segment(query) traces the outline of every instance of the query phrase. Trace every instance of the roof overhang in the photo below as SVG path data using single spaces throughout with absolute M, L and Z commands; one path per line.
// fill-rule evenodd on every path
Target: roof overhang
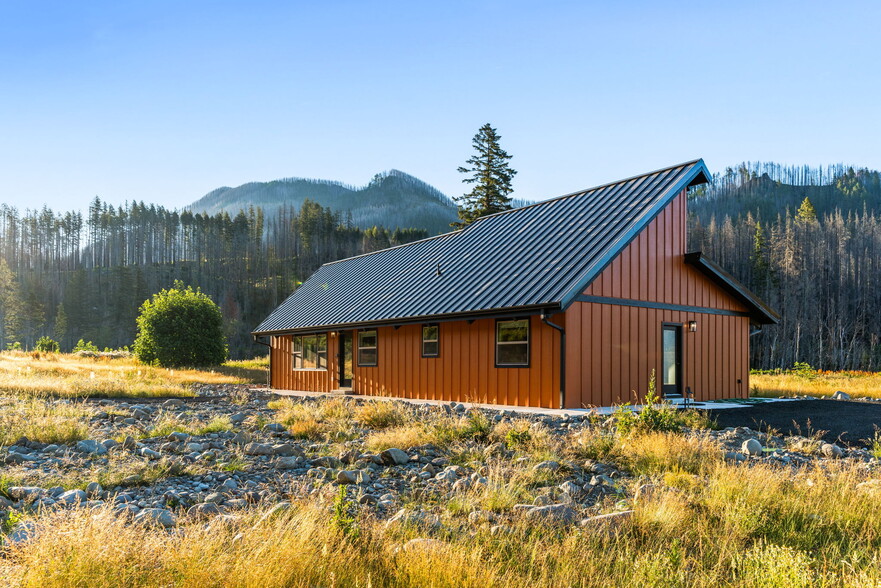
M 711 260 L 702 256 L 702 252 L 698 251 L 685 254 L 685 262 L 693 266 L 706 276 L 747 307 L 750 315 L 751 322 L 762 325 L 779 323 L 781 315 L 771 308 L 720 266 Z
M 251 333 L 254 337 L 293 334 L 303 334 L 393 326 L 394 327 L 410 324 L 438 323 L 455 321 L 505 318 L 543 314 L 554 314 L 561 311 L 559 303 L 549 303 L 540 305 L 484 310 L 462 313 L 435 315 L 428 315 L 382 320 L 310 326 L 301 328 L 267 331 L 255 331 Z

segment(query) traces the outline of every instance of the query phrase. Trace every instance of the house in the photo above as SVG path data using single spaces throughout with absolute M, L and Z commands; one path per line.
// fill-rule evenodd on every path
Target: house
M 710 175 L 701 159 L 486 217 L 463 229 L 396 247 L 325 264 L 259 325 L 253 335 L 269 339 L 272 388 L 308 391 L 351 390 L 358 394 L 556 408 L 574 408 L 636 401 L 645 394 L 654 371 L 659 392 L 670 398 L 690 392 L 697 401 L 749 395 L 749 337 L 764 325 L 776 323 L 780 317 L 716 264 L 687 248 L 686 221 L 687 189 L 708 182 Z

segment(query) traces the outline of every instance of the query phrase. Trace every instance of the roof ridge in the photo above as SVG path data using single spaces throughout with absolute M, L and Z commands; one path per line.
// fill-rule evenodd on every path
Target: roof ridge
M 629 182 L 670 170 L 696 164 L 703 161 L 701 157 L 690 161 L 669 166 L 623 179 L 610 182 L 556 197 L 540 201 L 524 206 L 498 212 L 478 218 L 472 224 L 456 230 L 423 239 L 394 246 L 325 263 L 322 267 L 331 265 L 350 260 L 373 255 L 388 251 L 413 245 L 434 239 L 455 234 L 461 234 L 479 222 L 489 218 L 543 205 L 569 198 L 578 196 L 612 186 Z

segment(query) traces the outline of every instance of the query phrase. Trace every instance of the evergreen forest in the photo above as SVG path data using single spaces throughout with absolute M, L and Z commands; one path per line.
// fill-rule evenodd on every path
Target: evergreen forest
M 311 180 L 286 180 L 216 190 L 180 212 L 137 201 L 116 207 L 96 197 L 86 211 L 20 210 L 0 204 L 0 340 L 5 347 L 17 343 L 28 349 L 42 336 L 53 337 L 68 351 L 80 338 L 111 349 L 132 344 L 138 307 L 154 293 L 180 280 L 209 294 L 222 308 L 232 358 L 265 354 L 265 348 L 251 342 L 250 331 L 322 263 L 420 239 L 447 229 L 456 216 L 455 204 L 431 186 L 398 171 L 378 175 L 364 188 Z M 881 179 L 878 172 L 841 165 L 819 168 L 784 166 L 771 163 L 744 163 L 715 175 L 712 185 L 695 187 L 689 195 L 689 250 L 702 250 L 784 315 L 782 321 L 752 338 L 752 367 L 761 369 L 788 368 L 800 361 L 824 370 L 881 370 Z

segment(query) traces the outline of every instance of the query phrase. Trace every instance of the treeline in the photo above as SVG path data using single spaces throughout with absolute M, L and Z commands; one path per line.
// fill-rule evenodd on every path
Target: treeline
M 761 369 L 788 368 L 798 361 L 823 369 L 881 370 L 881 216 L 881 184 L 878 172 L 841 166 L 826 168 L 784 167 L 774 164 L 744 164 L 714 178 L 713 185 L 694 191 L 689 204 L 690 216 L 689 248 L 704 251 L 763 298 L 783 316 L 781 323 L 752 338 L 752 367 Z
M 63 350 L 71 349 L 80 338 L 111 348 L 131 345 L 135 334 L 135 318 L 142 302 L 178 279 L 207 293 L 222 307 L 232 357 L 242 357 L 265 351 L 251 342 L 250 331 L 322 263 L 428 237 L 426 229 L 357 228 L 345 215 L 307 199 L 299 208 L 284 206 L 267 220 L 261 209 L 252 207 L 233 216 L 224 212 L 212 215 L 177 211 L 137 202 L 115 207 L 95 197 L 84 217 L 80 212 L 56 212 L 49 209 L 19 211 L 0 204 L 0 339 L 4 346 L 17 342 L 29 349 L 44 334 L 59 341 Z

